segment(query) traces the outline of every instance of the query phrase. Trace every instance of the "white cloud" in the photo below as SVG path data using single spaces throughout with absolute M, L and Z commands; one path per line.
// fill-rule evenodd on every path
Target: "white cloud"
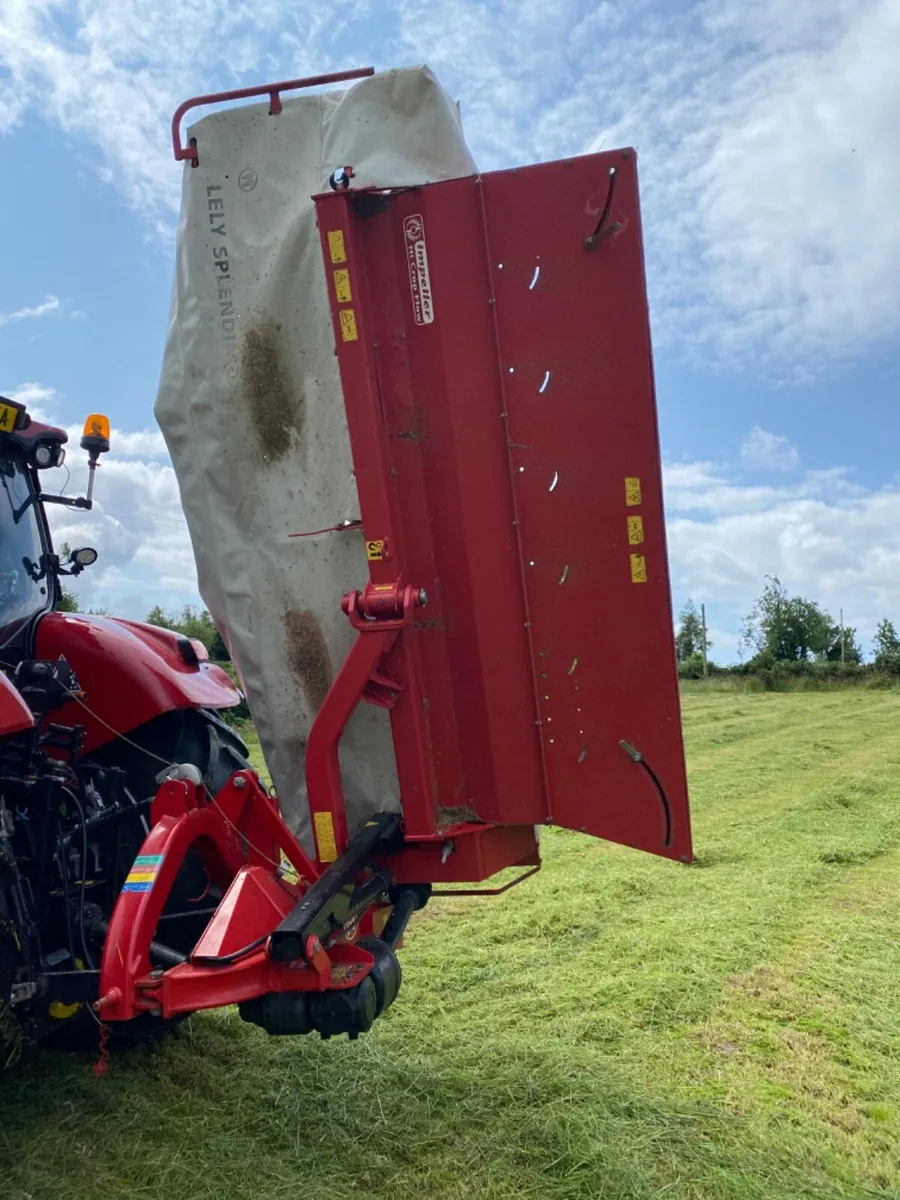
M 40 422 L 53 423 L 57 405 L 57 394 L 56 390 L 36 382 L 21 383 L 15 390 L 5 391 L 0 388 L 0 394 L 13 401 L 25 405 L 30 416 Z
M 159 429 L 148 429 L 131 432 L 122 431 L 113 427 L 110 434 L 111 457 L 102 461 L 107 464 L 122 458 L 135 458 L 145 460 L 160 460 L 169 463 L 169 454 L 162 434 Z M 77 452 L 83 430 L 83 425 L 66 426 L 69 441 L 67 450 L 70 455 Z
M 740 452 L 741 463 L 746 469 L 784 472 L 791 470 L 799 464 L 799 452 L 786 436 L 775 434 L 756 425 L 741 445 Z
M 778 575 L 789 590 L 817 600 L 835 615 L 843 607 L 846 623 L 858 627 L 863 638 L 870 638 L 881 617 L 900 618 L 900 482 L 879 490 L 868 490 L 848 482 L 845 471 L 807 472 L 800 482 L 782 487 L 750 488 L 707 463 L 672 465 L 665 470 L 668 540 L 673 586 L 676 595 L 722 605 L 733 614 L 732 634 L 760 591 L 766 575 Z M 719 630 L 718 647 L 725 646 Z
M 167 462 L 134 460 L 122 462 L 112 456 L 101 462 L 95 485 L 95 505 L 90 513 L 55 505 L 47 506 L 55 543 L 95 546 L 100 554 L 99 562 L 71 583 L 83 606 L 102 606 L 122 615 L 142 617 L 157 602 L 172 610 L 185 603 L 199 603 L 193 554 L 173 469 Z M 43 473 L 44 490 L 73 496 L 85 493 L 87 482 L 86 460 L 72 451 L 65 468 Z
M 58 0 L 0 0 L 0 62 L 10 74 L 6 93 L 0 92 L 0 126 L 12 127 L 39 100 L 42 115 L 89 145 L 107 179 L 170 236 L 180 179 L 168 146 L 167 120 L 178 102 L 191 93 L 345 67 L 349 59 L 378 58 L 381 66 L 427 60 L 461 101 L 464 123 L 478 161 L 486 168 L 577 153 L 592 145 L 638 145 L 656 339 L 708 365 L 754 365 L 794 378 L 808 378 L 835 362 L 884 346 L 900 329 L 900 228 L 888 199 L 900 193 L 900 143 L 895 135 L 900 85 L 895 59 L 900 20 L 898 0 L 795 0 L 786 11 L 782 0 L 699 0 L 677 7 L 660 0 L 442 0 L 396 0 L 376 6 L 380 43 L 371 40 L 373 5 L 361 0 L 324 11 L 314 0 L 286 6 L 271 0 L 82 0 L 76 10 Z
M 182 513 L 178 486 L 161 433 L 156 428 L 124 433 L 114 428 L 111 433 L 111 453 L 101 459 L 96 478 L 94 508 L 89 512 L 57 505 L 46 506 L 55 542 L 94 546 L 100 551 L 100 562 L 69 583 L 84 606 L 103 606 L 122 615 L 141 617 L 157 602 L 172 610 L 186 603 L 199 603 L 193 555 L 186 522 Z M 84 495 L 88 479 L 86 455 L 80 450 L 81 426 L 68 427 L 67 459 L 63 468 L 42 472 L 42 485 L 47 494 Z M 3 393 L 26 406 L 32 418 L 56 424 L 57 392 L 37 382 L 27 382 Z
M 871 345 L 883 345 L 900 326 L 900 301 L 895 283 L 900 265 L 900 229 L 886 200 L 900 189 L 900 148 L 895 135 L 900 83 L 895 63 L 900 14 L 896 0 L 799 0 L 786 16 L 783 0 L 764 0 L 751 6 L 734 0 L 704 0 L 687 6 L 658 3 L 545 4 L 498 0 L 435 5 L 429 0 L 411 0 L 403 6 L 405 44 L 427 56 L 462 92 L 467 129 L 491 161 L 556 156 L 581 149 L 636 144 L 639 150 L 654 319 L 660 342 L 685 345 L 700 363 L 769 364 L 784 374 L 802 377 Z
M 23 320 L 39 319 L 50 314 L 59 314 L 62 309 L 61 301 L 55 295 L 47 295 L 44 300 L 34 307 L 23 307 L 17 310 L 6 313 L 0 312 L 0 327 Z

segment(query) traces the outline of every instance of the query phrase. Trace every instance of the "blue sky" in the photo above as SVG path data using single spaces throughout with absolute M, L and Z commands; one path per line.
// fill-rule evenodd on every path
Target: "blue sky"
M 167 322 L 180 177 L 168 146 L 168 119 L 179 100 L 196 93 L 368 63 L 380 68 L 426 62 L 460 102 L 469 143 L 482 170 L 629 144 L 639 151 L 675 603 L 706 601 L 718 658 L 734 659 L 738 627 L 768 572 L 825 604 L 868 638 L 883 615 L 900 621 L 900 345 L 900 143 L 895 132 L 900 100 L 900 0 L 711 0 L 699 3 L 640 0 L 457 0 L 321 3 L 230 0 L 0 0 L 0 392 L 22 395 L 33 409 L 72 428 L 92 409 L 109 413 L 119 434 L 98 482 L 102 510 L 82 519 L 55 513 L 61 536 L 100 547 L 102 560 L 78 582 L 83 601 L 139 617 L 154 603 L 197 602 L 189 543 L 173 475 L 151 416 Z M 77 446 L 71 454 L 72 487 L 82 482 Z

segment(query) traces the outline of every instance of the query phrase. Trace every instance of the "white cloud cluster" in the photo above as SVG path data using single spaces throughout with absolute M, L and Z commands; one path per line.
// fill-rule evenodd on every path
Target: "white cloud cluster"
M 199 603 L 193 554 L 173 468 L 161 454 L 158 461 L 130 458 L 121 437 L 112 431 L 113 454 L 101 462 L 97 471 L 94 508 L 89 512 L 52 505 L 47 508 L 55 542 L 96 547 L 100 554 L 99 562 L 71 583 L 83 607 L 100 606 L 122 615 L 141 618 L 158 602 L 168 609 L 176 609 L 184 603 Z M 76 439 L 63 469 L 45 472 L 42 481 L 45 490 L 72 496 L 84 494 L 87 484 L 86 456 L 79 452 Z M 155 433 L 151 432 L 131 436 L 153 439 Z
M 0 312 L 0 327 L 22 320 L 37 319 L 52 313 L 59 313 L 61 306 L 59 298 L 48 294 L 43 301 L 35 306 L 22 308 L 6 313 Z
M 900 483 L 874 491 L 855 484 L 844 469 L 806 473 L 795 483 L 774 487 L 749 486 L 740 478 L 710 463 L 670 464 L 665 471 L 668 540 L 673 586 L 677 596 L 718 604 L 733 615 L 730 634 L 718 630 L 718 647 L 734 646 L 734 629 L 761 590 L 765 575 L 778 575 L 788 589 L 819 601 L 835 615 L 842 608 L 848 625 L 857 626 L 863 639 L 870 638 L 881 617 L 900 618 Z
M 39 98 L 42 115 L 95 148 L 107 178 L 168 232 L 177 206 L 178 176 L 168 148 L 167 119 L 178 102 L 191 93 L 345 67 L 374 55 L 381 66 L 427 60 L 459 97 L 476 158 L 486 167 L 636 143 L 640 152 L 652 295 L 658 338 L 709 364 L 769 363 L 772 370 L 799 379 L 884 343 L 900 329 L 900 224 L 894 220 L 891 198 L 900 192 L 900 144 L 894 135 L 900 90 L 896 61 L 900 16 L 897 0 L 767 0 L 697 0 L 677 7 L 660 0 L 564 0 L 552 5 L 531 0 L 395 0 L 378 6 L 378 41 L 362 50 L 354 30 L 372 28 L 372 4 L 355 0 L 325 12 L 316 0 L 285 6 L 273 0 L 78 0 L 0 0 L 0 129 L 13 127 Z
M 193 555 L 176 479 L 161 432 L 157 429 L 126 432 L 111 429 L 111 453 L 101 459 L 97 470 L 94 508 L 89 512 L 57 505 L 46 506 L 56 545 L 93 546 L 101 553 L 97 565 L 69 583 L 84 607 L 103 606 L 118 614 L 141 618 L 158 602 L 171 611 L 186 603 L 199 603 Z M 62 468 L 42 473 L 42 486 L 48 494 L 85 495 L 88 479 L 86 454 L 80 450 L 81 426 L 68 426 L 67 460 Z M 33 381 L 0 392 L 25 406 L 33 419 L 59 425 L 59 402 L 56 390 Z
M 25 405 L 31 417 L 38 421 L 52 423 L 55 417 L 57 398 L 56 390 L 36 382 L 25 382 L 12 389 L 4 391 L 0 387 L 0 393 L 15 402 Z
M 33 306 L 24 306 L 9 312 L 0 312 L 0 327 L 19 322 L 39 319 L 51 315 L 60 316 L 64 315 L 73 318 L 82 318 L 86 315 L 80 311 L 71 309 L 67 302 L 61 301 L 59 297 L 48 294 L 41 302 Z
M 757 426 L 749 434 L 740 448 L 740 461 L 745 468 L 753 470 L 786 472 L 794 468 L 800 463 L 799 453 L 787 437 L 773 433 Z

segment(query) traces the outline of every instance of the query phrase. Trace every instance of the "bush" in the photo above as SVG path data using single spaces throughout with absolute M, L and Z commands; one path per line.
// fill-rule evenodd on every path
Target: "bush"
M 862 665 L 831 660 L 801 660 L 779 661 L 766 651 L 746 663 L 723 668 L 710 665 L 710 675 L 720 680 L 728 678 L 734 681 L 736 689 L 750 691 L 787 691 L 820 690 L 858 686 L 880 689 L 890 688 L 900 683 L 900 671 L 892 673 L 879 663 Z M 694 673 L 689 663 L 679 664 L 679 678 L 684 681 L 702 679 L 702 666 L 699 673 Z
M 242 692 L 242 699 L 240 704 L 232 708 L 219 710 L 219 715 L 228 725 L 237 726 L 248 723 L 252 719 L 247 701 Z M 234 665 L 230 662 L 220 662 L 216 664 L 230 676 L 236 687 L 241 691 L 241 683 Z

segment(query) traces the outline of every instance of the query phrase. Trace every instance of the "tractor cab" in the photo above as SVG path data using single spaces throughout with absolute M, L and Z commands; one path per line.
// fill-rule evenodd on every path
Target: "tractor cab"
M 94 475 L 100 454 L 109 450 L 109 420 L 98 413 L 88 418 L 80 445 L 88 452 L 90 480 L 87 497 L 53 495 L 42 490 L 39 472 L 64 465 L 68 436 L 65 430 L 35 421 L 21 404 L 0 396 L 0 592 L 0 646 L 7 650 L 5 658 L 21 656 L 38 619 L 54 608 L 59 596 L 59 575 L 76 575 L 97 560 L 97 552 L 89 547 L 74 549 L 63 563 L 54 551 L 44 505 L 54 503 L 85 510 L 91 510 Z

